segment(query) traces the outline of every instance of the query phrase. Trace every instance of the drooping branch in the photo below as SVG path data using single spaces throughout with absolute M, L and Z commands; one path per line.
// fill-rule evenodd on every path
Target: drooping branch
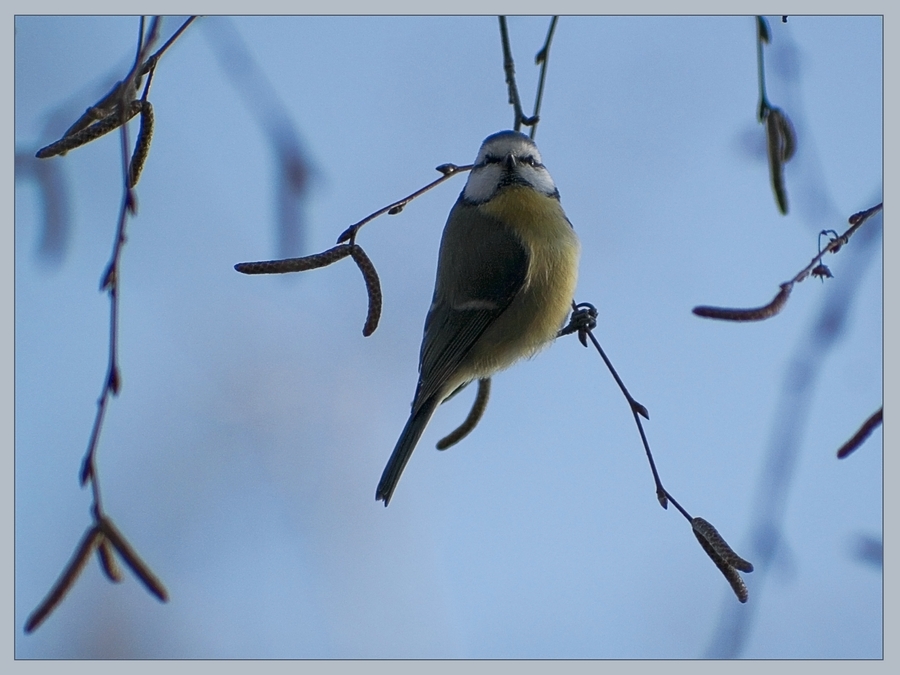
M 356 237 L 360 228 L 367 223 L 384 214 L 395 215 L 401 212 L 408 203 L 457 174 L 470 170 L 472 165 L 459 166 L 452 164 L 442 164 L 435 169 L 444 175 L 409 195 L 376 211 L 349 227 L 339 236 L 337 245 L 323 252 L 302 257 L 277 260 L 238 263 L 234 266 L 235 270 L 244 274 L 279 274 L 312 270 L 327 266 L 347 257 L 352 257 L 362 273 L 368 295 L 368 311 L 362 334 L 367 337 L 374 333 L 379 322 L 383 300 L 379 278 L 375 267 L 362 248 L 356 242 Z
M 141 16 L 135 61 L 130 73 L 114 86 L 110 92 L 72 125 L 61 140 L 37 152 L 39 159 L 62 154 L 116 129 L 120 129 L 123 195 L 110 259 L 101 277 L 100 290 L 108 293 L 110 300 L 109 346 L 107 367 L 88 444 L 79 475 L 82 486 L 90 484 L 92 496 L 91 512 L 93 520 L 68 564 L 48 594 L 28 619 L 25 626 L 26 633 L 35 630 L 59 604 L 77 580 L 89 556 L 96 549 L 102 571 L 112 582 L 119 582 L 122 577 L 113 555 L 114 550 L 158 599 L 165 602 L 169 596 L 162 584 L 103 510 L 96 457 L 103 423 L 109 399 L 121 392 L 122 380 L 118 359 L 118 329 L 120 280 L 119 267 L 129 214 L 135 215 L 137 203 L 134 190 L 150 148 L 153 129 L 153 112 L 147 97 L 159 57 L 183 32 L 193 19 L 188 19 L 159 51 L 148 59 L 149 52 L 157 38 L 160 20 L 155 16 L 145 32 L 145 19 Z M 134 151 L 130 152 L 127 124 L 137 113 L 141 113 L 141 125 Z M 143 75 L 148 75 L 141 98 L 134 100 Z
M 702 548 L 713 561 L 728 581 L 740 602 L 745 603 L 748 598 L 748 591 L 738 571 L 753 572 L 753 565 L 735 553 L 711 524 L 703 518 L 693 518 L 663 486 L 640 418 L 650 419 L 646 408 L 632 397 L 593 333 L 596 326 L 597 310 L 589 303 L 581 303 L 576 305 L 573 301 L 573 312 L 568 325 L 559 332 L 559 336 L 577 333 L 581 344 L 586 347 L 588 338 L 601 357 L 628 402 L 640 435 L 656 486 L 656 495 L 661 506 L 666 510 L 668 503 L 672 503 L 687 521 L 691 523 L 692 529 Z
M 779 211 L 785 216 L 788 212 L 788 201 L 784 178 L 784 166 L 794 155 L 796 148 L 796 136 L 792 123 L 785 112 L 769 102 L 766 91 L 764 57 L 764 46 L 772 40 L 767 20 L 762 16 L 756 16 L 757 36 L 757 55 L 759 98 L 757 114 L 758 121 L 766 125 L 767 153 L 771 184 Z
M 436 448 L 443 451 L 458 443 L 471 433 L 480 421 L 484 414 L 489 399 L 491 382 L 490 378 L 478 379 L 478 387 L 476 396 L 469 414 L 460 426 L 452 432 L 437 442 Z

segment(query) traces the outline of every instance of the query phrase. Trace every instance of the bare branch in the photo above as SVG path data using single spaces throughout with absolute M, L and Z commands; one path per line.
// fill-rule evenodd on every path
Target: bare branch
M 148 59 L 144 63 L 139 73 L 143 75 L 155 68 L 158 61 L 161 57 L 181 35 L 194 20 L 198 18 L 197 16 L 190 16 L 163 45 L 163 46 Z
M 856 450 L 883 421 L 883 406 L 866 420 L 860 428 L 837 452 L 837 458 L 843 459 Z
M 827 268 L 821 265 L 822 258 L 828 253 L 837 253 L 849 240 L 868 218 L 877 213 L 883 208 L 883 203 L 879 204 L 855 214 L 849 218 L 850 227 L 845 233 L 830 240 L 829 244 L 816 255 L 805 268 L 796 274 L 794 278 L 781 284 L 781 290 L 770 303 L 761 307 L 747 309 L 725 308 L 710 306 L 698 306 L 692 309 L 693 313 L 701 317 L 733 321 L 754 321 L 767 319 L 779 313 L 784 308 L 794 284 L 802 281 L 811 274 L 820 278 L 831 275 Z
M 520 131 L 522 125 L 525 119 L 519 96 L 515 78 L 515 66 L 511 51 L 507 25 L 505 16 L 498 16 L 501 36 L 501 44 L 503 52 L 503 66 L 505 75 L 505 79 L 508 89 L 508 100 L 514 109 L 514 119 L 513 130 Z
M 406 197 L 376 211 L 346 229 L 337 239 L 338 244 L 348 241 L 354 242 L 359 229 L 367 223 L 384 214 L 395 215 L 401 212 L 406 205 L 411 201 L 457 174 L 471 170 L 473 165 L 459 166 L 447 163 L 439 166 L 435 169 L 443 174 L 441 178 L 437 179 Z
M 591 341 L 603 360 L 629 404 L 642 441 L 655 482 L 657 499 L 665 510 L 670 502 L 692 526 L 694 533 L 704 550 L 714 562 L 729 582 L 742 603 L 747 601 L 748 591 L 737 570 L 748 572 L 753 570 L 752 564 L 737 555 L 709 522 L 701 518 L 693 518 L 662 485 L 640 417 L 650 418 L 646 408 L 633 399 L 592 332 L 596 325 L 597 311 L 590 303 L 582 303 L 577 305 L 573 302 L 573 313 L 567 326 L 559 332 L 559 337 L 577 332 L 583 345 L 587 346 L 587 338 Z
M 143 96 L 143 102 L 134 99 L 142 77 L 148 73 L 152 74 L 161 55 L 183 32 L 196 17 L 189 18 L 176 32 L 159 51 L 145 61 L 146 54 L 157 37 L 159 22 L 159 17 L 155 17 L 145 39 L 142 16 L 140 27 L 136 59 L 135 63 L 128 75 L 122 80 L 116 83 L 109 92 L 94 105 L 88 108 L 84 114 L 67 130 L 61 139 L 39 150 L 35 157 L 46 158 L 58 155 L 64 155 L 69 151 L 103 136 L 129 121 L 140 112 L 151 115 L 151 126 L 140 163 L 141 167 L 149 149 L 149 136 L 152 132 L 152 110 L 146 113 L 145 106 L 149 85 L 149 78 Z M 145 123 L 142 118 L 142 134 Z
M 550 48 L 558 20 L 559 16 L 552 16 L 546 39 L 544 44 L 535 57 L 535 63 L 541 65 L 541 68 L 533 115 L 530 136 L 533 140 L 535 138 L 537 126 L 540 119 L 540 109 L 542 104 L 543 94 L 549 58 Z
M 158 17 L 153 18 L 145 35 L 143 18 L 141 16 L 135 62 L 128 76 L 116 84 L 109 93 L 72 125 L 61 140 L 38 151 L 37 156 L 41 158 L 64 154 L 115 129 L 120 128 L 123 187 L 123 195 L 111 257 L 101 278 L 100 290 L 108 292 L 110 299 L 109 352 L 108 364 L 93 426 L 80 472 L 80 483 L 91 485 L 94 523 L 85 535 L 66 569 L 47 597 L 29 618 L 25 627 L 26 633 L 34 630 L 58 604 L 75 581 L 93 549 L 97 548 L 100 563 L 105 575 L 114 582 L 121 581 L 121 574 L 109 546 L 116 549 L 151 592 L 163 601 L 167 599 L 165 588 L 138 556 L 103 512 L 96 460 L 97 447 L 109 397 L 120 393 L 122 379 L 118 363 L 119 261 L 126 238 L 125 231 L 128 215 L 136 213 L 136 199 L 133 189 L 138 180 L 149 150 L 153 131 L 153 109 L 147 98 L 158 58 L 183 32 L 193 19 L 186 21 L 159 52 L 148 62 L 146 57 L 156 39 L 160 22 Z M 127 122 L 141 112 L 141 125 L 134 152 L 129 156 Z M 134 100 L 144 74 L 148 75 L 141 99 Z

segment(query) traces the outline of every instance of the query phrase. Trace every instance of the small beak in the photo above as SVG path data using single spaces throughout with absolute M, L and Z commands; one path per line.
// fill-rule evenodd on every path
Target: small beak
M 505 160 L 505 168 L 509 171 L 513 171 L 516 166 L 516 160 L 514 155 L 508 155 Z

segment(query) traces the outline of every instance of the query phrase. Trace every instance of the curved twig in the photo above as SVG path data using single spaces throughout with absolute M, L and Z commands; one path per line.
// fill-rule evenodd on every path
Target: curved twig
M 781 289 L 771 302 L 761 307 L 744 309 L 732 308 L 724 308 L 709 306 L 697 306 L 691 311 L 696 315 L 701 317 L 741 322 L 765 320 L 779 313 L 786 303 L 794 283 L 788 282 L 781 285 Z
M 837 253 L 849 240 L 868 218 L 877 213 L 884 207 L 882 202 L 870 208 L 855 214 L 847 220 L 852 225 L 845 233 L 830 240 L 828 245 L 815 256 L 806 267 L 796 274 L 794 278 L 781 284 L 781 289 L 769 304 L 760 307 L 748 309 L 725 308 L 710 306 L 698 306 L 693 308 L 692 312 L 701 317 L 733 321 L 754 321 L 767 319 L 779 313 L 784 308 L 794 284 L 799 283 L 812 274 L 821 278 L 832 275 L 820 262 L 827 253 Z
M 377 328 L 380 318 L 383 299 L 379 277 L 373 264 L 362 248 L 356 244 L 350 244 L 350 250 L 351 256 L 359 268 L 363 276 L 367 291 L 368 301 L 368 311 L 362 333 L 365 338 L 371 336 Z
M 436 448 L 443 451 L 458 443 L 471 433 L 480 421 L 485 411 L 489 399 L 491 380 L 490 378 L 478 379 L 478 387 L 476 396 L 471 409 L 468 415 L 461 425 L 452 432 L 437 442 Z

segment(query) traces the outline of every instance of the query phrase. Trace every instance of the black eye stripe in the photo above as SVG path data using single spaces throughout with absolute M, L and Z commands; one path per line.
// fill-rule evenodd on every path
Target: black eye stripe
M 501 164 L 505 162 L 506 156 L 487 155 L 480 164 L 476 165 L 478 168 L 492 164 Z M 536 160 L 535 156 L 529 155 L 521 157 L 517 157 L 518 161 L 535 168 L 544 168 L 543 164 Z

